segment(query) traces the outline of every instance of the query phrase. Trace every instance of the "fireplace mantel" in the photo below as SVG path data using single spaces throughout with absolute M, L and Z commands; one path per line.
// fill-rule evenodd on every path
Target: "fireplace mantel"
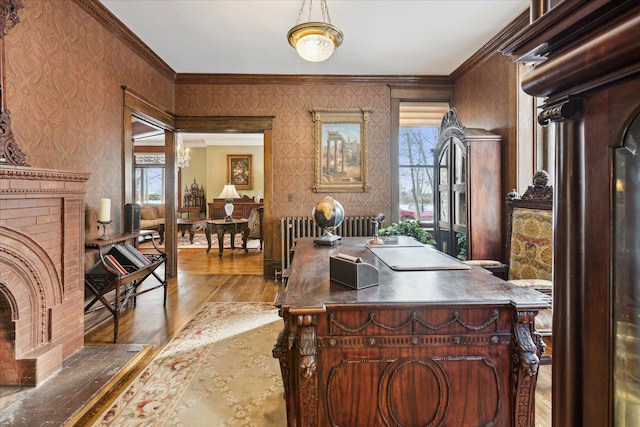
M 0 354 L 0 362 L 3 366 L 0 385 L 36 386 L 61 368 L 63 359 L 84 346 L 84 317 L 83 313 L 84 291 L 83 279 L 84 269 L 84 208 L 85 183 L 91 177 L 89 173 L 63 171 L 16 166 L 0 165 L 0 342 L 14 351 L 6 351 Z

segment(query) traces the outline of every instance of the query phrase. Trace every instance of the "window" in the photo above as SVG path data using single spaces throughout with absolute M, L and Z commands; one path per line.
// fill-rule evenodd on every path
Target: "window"
M 135 200 L 139 203 L 151 203 L 162 204 L 165 200 L 164 194 L 165 166 L 165 158 L 164 154 L 147 154 L 142 153 L 134 155 L 135 167 Z
M 435 150 L 438 140 L 439 129 L 443 118 L 449 108 L 449 104 L 440 102 L 401 102 L 399 108 L 399 125 L 398 156 L 399 178 L 398 184 L 399 218 L 420 220 L 428 225 L 433 223 L 434 157 Z

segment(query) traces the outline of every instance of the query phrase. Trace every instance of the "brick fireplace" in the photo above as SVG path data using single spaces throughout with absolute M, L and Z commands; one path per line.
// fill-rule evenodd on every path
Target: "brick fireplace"
M 85 184 L 91 174 L 14 166 L 0 165 L 0 366 L 0 385 L 37 386 L 62 367 L 62 360 L 84 346 L 84 317 L 83 313 L 84 291 L 84 206 Z

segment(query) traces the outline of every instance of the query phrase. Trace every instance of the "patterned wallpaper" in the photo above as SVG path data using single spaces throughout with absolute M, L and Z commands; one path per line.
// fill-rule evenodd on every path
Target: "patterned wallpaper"
M 317 200 L 329 194 L 344 204 L 347 215 L 388 214 L 390 209 L 390 88 L 383 82 L 360 82 L 352 85 L 328 82 L 311 82 L 278 80 L 271 83 L 175 82 L 139 56 L 76 3 L 70 0 L 23 0 L 24 8 L 19 10 L 20 21 L 5 38 L 6 60 L 6 103 L 11 114 L 13 135 L 33 167 L 92 172 L 92 176 L 86 186 L 86 229 L 88 237 L 97 237 L 97 211 L 100 197 L 112 198 L 112 230 L 121 230 L 122 171 L 123 85 L 165 111 L 186 116 L 273 116 L 273 198 L 270 211 L 274 220 L 282 216 L 309 215 Z M 311 188 L 314 182 L 314 154 L 313 125 L 310 110 L 316 108 L 348 109 L 353 108 L 371 108 L 373 112 L 369 124 L 368 153 L 368 180 L 371 190 L 366 193 L 314 193 Z M 498 57 L 456 80 L 455 103 L 467 126 L 477 126 L 498 132 L 508 140 L 515 140 L 512 95 L 515 84 L 513 68 L 506 57 Z M 503 164 L 511 164 L 507 148 Z
M 125 85 L 168 110 L 173 110 L 173 82 L 159 73 L 113 36 L 101 25 L 73 2 L 68 0 L 23 0 L 24 8 L 18 10 L 20 21 L 6 36 L 6 102 L 12 118 L 12 129 L 17 142 L 33 167 L 88 172 L 93 173 L 86 187 L 87 222 L 86 227 L 88 235 L 97 235 L 97 211 L 100 197 L 112 198 L 112 217 L 117 220 L 120 215 L 122 172 L 122 142 L 123 92 L 121 86 Z M 117 222 L 109 226 L 118 231 L 121 225 Z
M 390 90 L 386 85 L 376 84 L 367 85 L 289 84 L 231 84 L 176 84 L 176 106 L 178 115 L 195 116 L 201 115 L 214 116 L 274 116 L 273 141 L 273 177 L 274 195 L 272 206 L 273 217 L 310 215 L 315 203 L 328 194 L 342 203 L 348 215 L 364 215 L 389 212 L 390 182 L 389 160 L 390 152 Z M 371 190 L 366 193 L 316 193 L 311 190 L 314 183 L 314 128 L 310 110 L 314 108 L 330 108 L 343 109 L 367 107 L 373 109 L 368 129 L 368 177 Z M 290 194 L 293 202 L 287 201 Z
M 87 185 L 87 234 L 97 234 L 96 222 L 99 198 L 112 198 L 112 218 L 119 221 L 121 193 L 122 84 L 168 111 L 174 110 L 174 84 L 124 45 L 76 4 L 68 0 L 23 0 L 24 8 L 19 10 L 20 22 L 6 37 L 6 101 L 12 117 L 12 128 L 16 139 L 32 166 L 73 171 L 89 171 L 93 174 Z M 370 192 L 329 194 L 341 201 L 349 215 L 371 214 L 389 211 L 389 124 L 390 98 L 389 88 L 383 84 L 340 85 L 298 84 L 249 84 L 245 85 L 187 84 L 175 86 L 175 108 L 178 115 L 238 116 L 275 115 L 273 136 L 274 178 L 273 217 L 310 214 L 315 202 L 326 194 L 313 192 L 313 125 L 309 110 L 313 108 L 372 108 L 373 112 L 369 127 L 369 175 Z M 109 226 L 117 230 L 121 226 L 117 222 Z M 290 193 L 293 201 L 287 202 Z

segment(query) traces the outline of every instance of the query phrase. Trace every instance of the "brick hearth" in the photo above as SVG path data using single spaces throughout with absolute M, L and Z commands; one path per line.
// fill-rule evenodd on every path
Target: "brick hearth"
M 60 369 L 64 359 L 83 347 L 84 322 L 83 313 L 84 289 L 84 205 L 85 183 L 90 174 L 1 165 L 0 170 L 0 363 L 3 367 L 0 377 L 0 385 L 36 386 Z

